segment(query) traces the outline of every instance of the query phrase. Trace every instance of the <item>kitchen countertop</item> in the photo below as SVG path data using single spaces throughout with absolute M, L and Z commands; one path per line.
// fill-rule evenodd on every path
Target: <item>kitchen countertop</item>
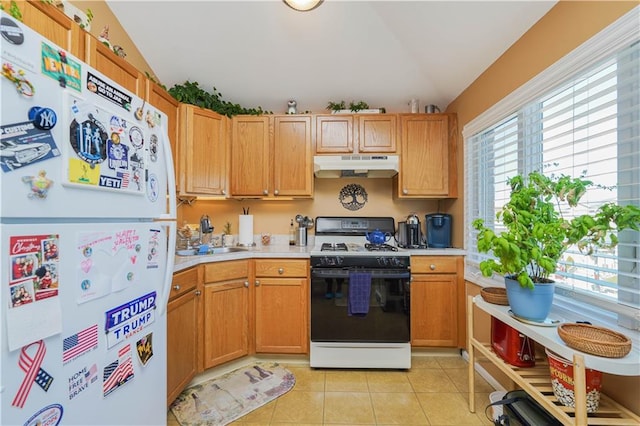
M 256 258 L 300 258 L 304 259 L 310 257 L 310 253 L 315 248 L 311 245 L 305 246 L 296 246 L 280 245 L 264 246 L 258 245 L 242 251 L 227 253 L 222 253 L 207 255 L 175 256 L 174 272 L 178 272 L 187 268 L 201 264 L 213 262 L 225 261 Z M 456 248 L 438 249 L 399 249 L 399 253 L 408 253 L 412 256 L 461 256 L 466 254 L 465 250 Z

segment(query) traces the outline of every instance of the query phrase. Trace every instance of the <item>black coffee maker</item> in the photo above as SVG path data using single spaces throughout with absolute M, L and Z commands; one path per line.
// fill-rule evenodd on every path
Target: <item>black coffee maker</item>
M 428 248 L 447 248 L 451 247 L 451 224 L 452 218 L 450 214 L 444 214 L 439 213 L 435 214 L 427 214 L 425 218 L 426 220 L 427 244 Z
M 400 237 L 404 243 L 404 248 L 420 248 L 423 246 L 422 242 L 422 238 L 421 225 L 418 217 L 415 213 L 411 213 L 407 218 L 404 224 L 404 235 Z

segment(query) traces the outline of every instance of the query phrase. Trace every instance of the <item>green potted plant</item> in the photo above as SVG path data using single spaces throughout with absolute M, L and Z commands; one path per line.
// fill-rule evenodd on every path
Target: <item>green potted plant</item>
M 504 275 L 508 301 L 515 316 L 540 322 L 545 320 L 550 310 L 555 286 L 549 276 L 557 270 L 559 260 L 568 248 L 576 244 L 581 251 L 591 254 L 596 247 L 611 248 L 618 244 L 617 232 L 626 229 L 638 230 L 640 226 L 640 208 L 630 205 L 622 206 L 611 203 L 602 204 L 593 214 L 583 214 L 567 220 L 562 214 L 562 209 L 575 208 L 589 187 L 596 186 L 582 176 L 575 178 L 566 175 L 549 176 L 534 171 L 526 177 L 521 174 L 509 179 L 511 190 L 510 199 L 498 212 L 496 217 L 505 228 L 500 232 L 486 226 L 482 219 L 475 219 L 472 224 L 477 231 L 477 247 L 480 252 L 492 252 L 496 259 L 486 259 L 479 264 L 483 275 L 489 277 L 496 273 Z M 547 306 L 535 306 L 537 293 L 541 293 L 542 303 Z M 518 296 L 524 297 L 521 302 Z

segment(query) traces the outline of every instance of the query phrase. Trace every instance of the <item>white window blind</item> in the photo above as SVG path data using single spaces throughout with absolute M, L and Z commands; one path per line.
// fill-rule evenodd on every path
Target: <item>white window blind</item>
M 507 200 L 510 193 L 507 180 L 517 174 L 527 174 L 535 169 L 550 174 L 583 176 L 604 187 L 591 190 L 586 194 L 577 210 L 562 213 L 566 216 L 591 213 L 606 201 L 640 206 L 640 48 L 637 21 L 625 26 L 626 20 L 622 18 L 616 29 L 599 37 L 606 38 L 615 33 L 616 45 L 606 41 L 596 40 L 576 54 L 581 60 L 570 57 L 522 88 L 513 96 L 465 127 L 465 244 L 467 251 L 467 269 L 475 269 L 480 261 L 492 255 L 477 252 L 477 234 L 469 222 L 480 217 L 499 232 L 502 225 L 495 220 L 496 213 Z M 614 249 L 597 251 L 592 255 L 584 255 L 575 246 L 568 249 L 554 278 L 558 283 L 558 291 L 576 295 L 608 307 L 623 306 L 631 309 L 616 310 L 627 314 L 626 325 L 636 329 L 640 324 L 632 318 L 640 307 L 640 234 L 636 231 L 625 230 L 617 234 L 621 243 Z

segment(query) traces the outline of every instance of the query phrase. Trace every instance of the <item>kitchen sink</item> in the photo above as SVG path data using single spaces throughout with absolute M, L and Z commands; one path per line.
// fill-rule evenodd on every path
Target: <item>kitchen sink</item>
M 221 254 L 239 252 L 247 251 L 247 248 L 237 247 L 213 247 L 215 248 L 210 248 L 208 252 L 202 255 Z M 176 255 L 181 256 L 191 256 L 200 255 L 198 249 L 182 249 L 176 251 Z

